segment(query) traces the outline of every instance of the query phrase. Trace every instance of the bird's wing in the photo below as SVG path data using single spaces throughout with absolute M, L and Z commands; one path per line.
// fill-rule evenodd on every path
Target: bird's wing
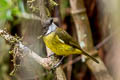
M 73 40 L 73 39 L 67 32 L 60 28 L 56 29 L 59 31 L 56 31 L 56 34 L 59 38 L 61 42 L 62 40 L 62 44 L 64 41 L 64 44 L 66 44 L 78 49 L 80 49 L 83 53 L 83 54 L 87 56 L 97 63 L 99 63 L 96 59 L 88 54 L 88 52 L 87 52 L 83 49 L 80 47 L 79 43 L 76 42 L 78 41 Z
M 58 35 L 59 39 L 62 39 L 60 40 L 65 42 L 64 43 L 71 46 L 76 48 L 81 49 L 79 45 L 80 44 L 76 42 L 78 41 L 73 40 L 73 39 L 67 32 L 60 28 L 59 28 L 57 32 L 56 30 L 56 35 Z

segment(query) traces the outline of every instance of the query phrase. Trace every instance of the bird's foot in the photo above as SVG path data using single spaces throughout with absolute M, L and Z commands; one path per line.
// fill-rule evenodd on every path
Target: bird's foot
M 50 53 L 52 54 L 48 55 L 48 57 L 54 56 L 56 54 L 54 53 Z
M 58 63 L 53 66 L 53 70 L 54 69 L 60 66 L 60 65 L 65 57 L 64 55 L 59 61 Z

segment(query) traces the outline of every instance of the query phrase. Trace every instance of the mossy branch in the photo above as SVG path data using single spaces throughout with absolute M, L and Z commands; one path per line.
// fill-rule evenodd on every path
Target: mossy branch
M 53 67 L 58 61 L 58 59 L 56 57 L 52 58 L 51 57 L 43 58 L 40 56 L 36 54 L 38 53 L 36 53 L 27 47 L 23 45 L 21 41 L 16 38 L 5 31 L 0 29 L 0 36 L 4 38 L 8 43 L 12 45 L 12 44 L 16 45 L 14 47 L 16 48 L 13 49 L 14 51 L 13 50 L 14 54 L 23 56 L 26 55 L 24 56 L 29 56 L 35 60 L 35 61 L 41 65 L 46 69 L 50 70 L 52 67 L 53 69 Z M 56 68 L 56 72 L 57 80 L 66 80 L 65 75 L 61 67 L 57 67 L 59 68 Z M 21 57 L 20 59 L 22 59 Z

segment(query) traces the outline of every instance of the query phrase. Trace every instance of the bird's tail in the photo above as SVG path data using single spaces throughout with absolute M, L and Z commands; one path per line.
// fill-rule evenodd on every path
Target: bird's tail
M 86 52 L 86 51 L 82 49 L 83 50 L 83 54 L 88 57 L 90 58 L 97 63 L 99 63 L 99 61 L 93 57 L 88 54 L 88 52 Z

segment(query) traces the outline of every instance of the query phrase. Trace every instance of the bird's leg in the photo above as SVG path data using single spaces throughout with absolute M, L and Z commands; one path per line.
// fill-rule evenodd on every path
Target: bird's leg
M 52 54 L 48 55 L 48 57 L 54 56 L 56 54 L 54 53 L 50 53 Z
M 62 56 L 62 57 L 57 64 L 54 65 L 53 69 L 58 67 L 62 62 L 65 57 L 66 56 Z

